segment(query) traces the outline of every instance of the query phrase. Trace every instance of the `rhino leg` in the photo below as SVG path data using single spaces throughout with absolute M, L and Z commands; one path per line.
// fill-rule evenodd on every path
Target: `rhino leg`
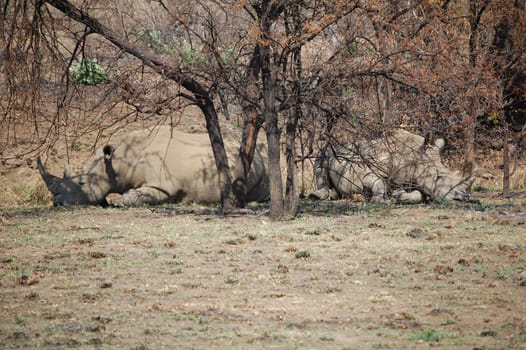
M 308 196 L 309 199 L 316 200 L 326 200 L 330 198 L 330 191 L 328 187 L 324 187 L 317 190 L 318 191 L 311 192 Z
M 371 201 L 378 203 L 383 203 L 387 201 L 387 189 L 384 180 L 377 176 L 372 173 L 368 173 L 364 178 L 363 183 L 364 190 L 369 189 L 371 193 Z
M 422 192 L 418 190 L 414 190 L 410 192 L 404 191 L 405 190 L 401 190 L 393 193 L 393 197 L 395 198 L 396 203 L 403 204 L 418 204 L 424 202 L 425 197 L 423 193 Z
M 124 193 L 122 197 L 122 204 L 125 206 L 130 206 L 130 207 L 143 205 L 148 204 L 155 204 L 165 202 L 169 199 L 168 193 L 159 189 L 152 187 L 141 187 L 137 189 L 131 189 Z

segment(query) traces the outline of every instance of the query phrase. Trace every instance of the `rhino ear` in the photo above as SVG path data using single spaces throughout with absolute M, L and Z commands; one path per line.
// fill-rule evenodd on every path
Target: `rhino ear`
M 111 145 L 105 145 L 103 149 L 104 157 L 105 161 L 106 161 L 110 160 L 112 156 L 114 151 L 114 147 Z

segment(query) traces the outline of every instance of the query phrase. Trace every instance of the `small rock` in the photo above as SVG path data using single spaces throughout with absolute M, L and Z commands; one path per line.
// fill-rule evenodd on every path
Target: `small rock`
M 103 282 L 102 284 L 101 282 L 100 288 L 103 289 L 110 288 L 114 285 L 110 282 Z
M 94 252 L 89 252 L 88 254 L 91 258 L 98 259 L 106 257 L 106 254 L 102 252 L 92 251 Z
M 16 331 L 15 333 L 14 331 L 10 337 L 10 338 L 14 340 L 20 340 L 28 338 L 24 331 Z
M 420 238 L 425 235 L 425 231 L 419 228 L 415 228 L 411 230 L 407 233 L 407 237 L 408 236 L 412 238 Z
M 38 293 L 34 292 L 32 292 L 28 294 L 23 297 L 27 300 L 34 300 L 38 298 L 39 297 Z
M 310 256 L 310 252 L 306 251 L 300 251 L 296 253 L 295 256 L 297 259 L 302 258 L 309 258 Z
M 168 241 L 164 243 L 164 246 L 167 248 L 173 248 L 177 246 L 177 243 L 174 241 Z
M 482 337 L 495 337 L 497 336 L 497 332 L 492 330 L 485 330 L 480 333 L 481 338 Z
M 17 279 L 18 284 L 23 285 L 31 286 L 32 285 L 39 283 L 39 279 L 35 277 L 34 276 L 30 277 L 26 275 L 23 275 Z
M 283 273 L 287 273 L 289 272 L 289 268 L 285 265 L 281 264 L 279 264 L 277 268 L 278 272 Z
M 452 267 L 448 265 L 436 265 L 434 269 L 435 273 L 439 274 L 444 275 L 448 273 L 450 273 L 454 271 L 453 267 Z
M 463 258 L 460 258 L 457 263 L 460 265 L 467 267 L 469 267 L 471 265 L 469 261 Z
M 107 324 L 111 322 L 112 320 L 112 319 L 108 317 L 96 316 L 94 317 L 92 317 L 92 321 L 102 322 L 100 323 L 104 324 Z
M 229 239 L 223 242 L 226 244 L 231 245 L 239 245 L 245 243 L 245 240 L 241 238 L 237 238 L 233 239 Z

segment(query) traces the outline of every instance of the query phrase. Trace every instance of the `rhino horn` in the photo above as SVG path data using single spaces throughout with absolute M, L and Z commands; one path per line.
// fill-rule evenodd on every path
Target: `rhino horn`
M 38 157 L 37 160 L 37 165 L 40 173 L 49 190 L 54 194 L 57 193 L 62 179 L 59 178 L 51 174 L 46 170 L 41 161 L 40 157 Z

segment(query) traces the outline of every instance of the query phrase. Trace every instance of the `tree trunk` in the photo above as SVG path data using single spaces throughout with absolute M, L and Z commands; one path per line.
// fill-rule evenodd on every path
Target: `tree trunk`
M 291 217 L 295 216 L 298 204 L 298 197 L 296 189 L 296 135 L 298 127 L 298 122 L 302 112 L 301 105 L 301 75 L 302 71 L 301 50 L 301 45 L 293 49 L 291 53 L 292 65 L 290 74 L 293 85 L 291 100 L 291 111 L 287 114 L 286 125 L 286 150 L 285 148 L 287 169 L 286 176 L 285 201 L 285 213 Z M 293 33 L 298 33 L 302 31 L 302 27 L 299 6 L 293 4 L 285 13 L 285 27 L 287 36 L 291 36 L 291 26 Z M 283 70 L 285 75 L 287 70 L 287 59 L 283 64 Z M 284 93 L 286 99 L 286 89 Z
M 295 145 L 297 125 L 300 113 L 299 106 L 288 116 L 286 128 L 286 150 L 287 172 L 286 180 L 285 201 L 285 213 L 293 217 L 296 213 L 298 202 L 298 197 L 296 191 L 296 149 Z
M 265 127 L 268 145 L 268 165 L 270 177 L 270 195 L 271 199 L 270 204 L 270 216 L 272 220 L 277 220 L 281 219 L 284 213 L 283 190 L 280 163 L 280 151 L 279 144 L 280 134 L 277 122 L 277 115 L 272 116 L 270 111 L 265 114 Z
M 258 133 L 261 128 L 263 121 L 262 117 L 258 115 L 257 111 L 255 109 L 244 113 L 250 113 L 245 115 L 245 123 L 243 127 L 241 144 L 238 157 L 234 169 L 234 173 L 233 190 L 237 203 L 239 207 L 245 207 L 246 203 L 247 181 L 252 162 L 257 141 L 257 137 Z
M 388 77 L 375 77 L 376 92 L 378 113 L 379 120 L 378 127 L 375 131 L 375 133 L 382 133 L 388 130 L 391 130 L 394 124 L 391 107 L 391 101 L 392 83 Z M 389 37 L 389 33 L 392 33 L 393 29 L 388 24 L 374 21 L 373 26 L 376 32 L 377 46 L 387 71 L 391 65 L 390 58 L 390 50 L 394 49 L 394 43 L 393 39 Z
M 278 125 L 278 117 L 276 107 L 277 102 L 275 93 L 276 89 L 275 78 L 275 74 L 272 70 L 271 51 L 268 46 L 263 49 L 262 75 L 263 87 L 263 95 L 264 109 L 263 114 L 265 122 L 265 128 L 268 146 L 268 165 L 270 177 L 270 195 L 271 199 L 270 206 L 270 216 L 272 220 L 278 220 L 282 218 L 284 212 L 283 193 L 283 189 L 280 164 L 280 131 Z
M 477 110 L 477 102 L 475 97 L 471 98 L 470 108 L 469 112 L 465 115 L 464 120 L 464 128 L 463 130 L 465 143 L 464 154 L 464 163 L 462 171 L 464 176 L 470 176 L 473 172 L 475 165 L 475 130 Z
M 464 175 L 470 175 L 473 173 L 475 165 L 475 129 L 479 106 L 478 103 L 477 88 L 479 83 L 477 78 L 473 78 L 470 88 L 471 99 L 470 98 L 468 115 L 464 117 L 464 136 L 466 144 L 465 147 L 465 160 L 463 168 Z M 471 0 L 469 4 L 470 35 L 468 44 L 469 46 L 469 62 L 474 72 L 477 65 L 477 35 L 482 15 L 486 8 L 487 4 L 483 2 L 479 5 L 478 1 Z
M 288 114 L 286 125 L 286 150 L 287 170 L 285 196 L 285 210 L 288 215 L 294 216 L 296 213 L 298 202 L 298 197 L 296 191 L 296 143 L 295 145 L 298 121 L 301 116 L 301 85 L 300 83 L 302 67 L 301 62 L 301 49 L 299 48 L 293 52 L 292 56 L 294 67 L 292 75 L 294 83 L 293 98 L 293 111 Z
M 233 192 L 232 183 L 227 157 L 220 129 L 217 113 L 211 99 L 203 99 L 202 101 L 198 101 L 198 105 L 204 114 L 206 123 L 206 127 L 210 140 L 218 173 L 218 177 L 220 188 L 221 201 L 224 213 L 226 214 L 239 207 Z
M 508 124 L 504 121 L 504 129 L 503 152 L 503 197 L 510 197 L 510 168 L 509 145 L 509 128 Z
M 246 207 L 247 180 L 253 157 L 259 131 L 264 121 L 263 117 L 259 114 L 255 104 L 259 97 L 259 93 L 258 80 L 261 69 L 261 55 L 259 46 L 255 46 L 251 61 L 246 72 L 246 82 L 247 84 L 245 100 L 242 101 L 242 107 L 244 118 L 244 122 L 242 132 L 242 139 L 239 152 L 239 155 L 234 168 L 233 190 L 237 203 L 239 207 Z
M 392 113 L 391 108 L 391 99 L 390 97 L 392 89 L 392 82 L 388 79 L 381 78 L 375 77 L 376 85 L 376 90 L 378 110 L 379 118 L 380 116 L 379 126 L 381 126 L 381 131 L 386 131 L 392 129 L 394 125 Z

